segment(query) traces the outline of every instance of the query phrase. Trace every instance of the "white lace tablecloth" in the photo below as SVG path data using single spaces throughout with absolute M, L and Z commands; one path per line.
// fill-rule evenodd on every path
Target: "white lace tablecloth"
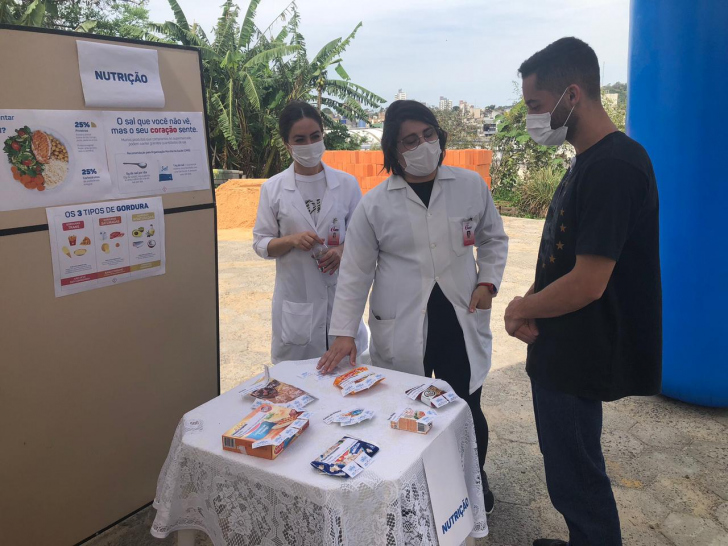
M 272 461 L 222 450 L 221 435 L 247 415 L 253 399 L 241 397 L 236 388 L 187 413 L 177 427 L 167 459 L 160 474 L 154 503 L 157 513 L 151 531 L 153 536 L 163 538 L 173 531 L 195 529 L 205 532 L 216 546 L 356 546 L 422 546 L 438 544 L 421 453 L 449 426 L 457 437 L 475 524 L 471 537 L 488 535 L 472 416 L 466 403 L 460 399 L 439 409 L 431 431 L 423 435 L 390 429 L 387 417 L 401 407 L 422 405 L 407 399 L 405 390 L 424 382 L 424 378 L 370 366 L 386 376 L 386 380 L 368 391 L 344 398 L 331 381 L 297 377 L 302 371 L 314 369 L 316 360 L 281 363 L 271 368 L 271 377 L 300 387 L 319 399 L 305 408 L 314 413 L 308 429 L 276 459 Z M 376 444 L 381 448 L 370 467 L 352 480 L 320 474 L 309 463 L 345 434 Z M 349 427 L 323 423 L 323 418 L 337 409 L 352 409 L 357 407 L 376 410 L 374 419 Z

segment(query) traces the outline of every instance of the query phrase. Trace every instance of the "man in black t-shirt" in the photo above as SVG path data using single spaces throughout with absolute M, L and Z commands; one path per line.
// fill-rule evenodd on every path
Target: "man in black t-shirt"
M 514 299 L 505 312 L 507 333 L 529 344 L 526 370 L 531 378 L 535 418 L 551 502 L 563 515 L 569 529 L 569 546 L 622 545 L 619 517 L 601 449 L 602 403 L 627 396 L 659 394 L 661 386 L 662 314 L 659 251 L 659 206 L 656 182 L 650 159 L 641 145 L 618 131 L 602 107 L 597 56 L 587 44 L 575 38 L 561 38 L 520 65 L 524 98 L 528 108 L 527 129 L 537 144 L 559 145 L 568 139 L 577 153 L 554 196 L 544 226 L 534 284 L 524 297 Z M 533 546 L 567 545 L 562 540 L 538 539 Z

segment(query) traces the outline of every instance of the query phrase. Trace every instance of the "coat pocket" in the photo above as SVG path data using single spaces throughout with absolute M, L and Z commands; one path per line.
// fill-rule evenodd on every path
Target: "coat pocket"
M 488 309 L 480 309 L 476 308 L 475 315 L 477 323 L 476 327 L 479 335 L 484 338 L 488 340 L 492 340 L 492 333 L 490 325 L 491 316 L 492 308 Z
M 301 345 L 305 345 L 309 343 L 311 339 L 311 335 L 313 316 L 313 303 L 297 303 L 284 300 L 282 308 L 281 340 L 283 344 Z
M 387 362 L 392 362 L 394 354 L 394 329 L 396 319 L 377 319 L 370 309 L 369 328 L 371 332 L 370 353 L 375 353 Z

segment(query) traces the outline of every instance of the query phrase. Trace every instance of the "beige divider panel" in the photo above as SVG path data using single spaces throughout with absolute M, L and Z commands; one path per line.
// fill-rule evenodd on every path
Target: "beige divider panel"
M 55 299 L 48 230 L 0 236 L 0 414 L 3 424 L 0 440 L 0 545 L 73 545 L 153 500 L 156 481 L 181 414 L 217 395 L 219 375 L 217 309 L 216 237 L 212 190 L 164 195 L 165 209 L 208 205 L 205 209 L 166 214 L 166 274 Z M 85 110 L 78 68 L 75 40 L 93 37 L 0 28 L 0 51 L 4 51 L 0 104 L 3 108 Z M 166 104 L 162 111 L 203 111 L 199 57 L 195 51 L 143 43 L 143 47 L 157 47 Z M 44 208 L 0 213 L 0 231 L 47 223 Z

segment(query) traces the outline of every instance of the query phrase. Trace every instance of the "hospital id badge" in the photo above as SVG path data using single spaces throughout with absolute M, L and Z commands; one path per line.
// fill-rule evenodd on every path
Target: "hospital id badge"
M 337 217 L 336 219 L 335 217 L 330 225 L 328 232 L 327 243 L 328 247 L 335 246 L 340 246 L 340 228 Z
M 464 246 L 473 246 L 475 242 L 474 230 L 475 226 L 472 218 L 467 220 L 463 221 L 462 225 L 463 235 L 463 242 Z

